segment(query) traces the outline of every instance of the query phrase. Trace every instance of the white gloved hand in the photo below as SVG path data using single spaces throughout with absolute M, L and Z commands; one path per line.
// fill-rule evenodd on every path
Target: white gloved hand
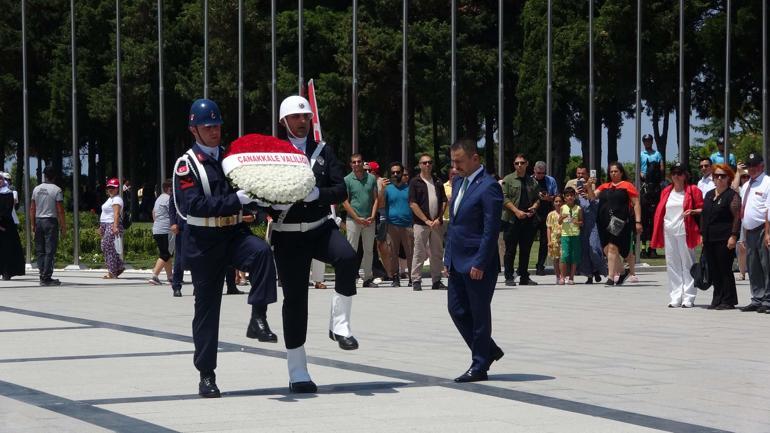
M 245 190 L 239 190 L 235 192 L 241 204 L 244 205 L 255 201 L 254 199 L 249 196 Z
M 271 206 L 271 204 L 258 199 L 255 199 L 254 201 L 258 206 L 267 208 Z
M 285 211 L 289 209 L 292 205 L 290 204 L 272 204 L 271 207 L 276 210 L 283 211 Z
M 318 187 L 314 187 L 308 195 L 302 200 L 305 202 L 311 202 L 319 199 L 320 192 Z

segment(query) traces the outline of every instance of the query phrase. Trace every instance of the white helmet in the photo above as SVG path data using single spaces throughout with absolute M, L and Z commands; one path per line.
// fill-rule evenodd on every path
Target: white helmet
M 309 101 L 302 96 L 294 95 L 288 97 L 283 100 L 280 106 L 279 116 L 279 120 L 283 120 L 287 115 L 296 114 L 312 114 Z

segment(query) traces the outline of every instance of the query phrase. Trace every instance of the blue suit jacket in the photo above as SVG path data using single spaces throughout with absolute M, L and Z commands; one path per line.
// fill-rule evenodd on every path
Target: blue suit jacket
M 472 267 L 488 272 L 498 273 L 500 269 L 497 239 L 500 231 L 500 215 L 502 210 L 503 196 L 501 187 L 491 175 L 481 172 L 467 188 L 455 215 L 454 204 L 458 194 L 453 192 L 450 204 L 450 220 L 445 241 L 444 263 L 448 269 L 461 273 L 469 273 Z M 452 191 L 460 191 L 462 179 L 458 176 L 453 183 Z

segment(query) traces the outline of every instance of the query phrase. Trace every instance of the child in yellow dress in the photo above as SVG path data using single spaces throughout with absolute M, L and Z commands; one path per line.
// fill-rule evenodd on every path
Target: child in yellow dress
M 561 247 L 561 233 L 560 210 L 563 204 L 563 199 L 561 195 L 556 195 L 553 200 L 554 210 L 549 213 L 546 219 L 548 250 L 548 255 L 552 260 L 557 283 L 558 284 L 564 284 L 563 279 L 561 277 L 560 267 Z

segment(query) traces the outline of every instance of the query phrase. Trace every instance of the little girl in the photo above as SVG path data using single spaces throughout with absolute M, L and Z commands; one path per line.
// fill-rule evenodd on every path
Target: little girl
M 557 284 L 574 284 L 574 275 L 581 258 L 580 229 L 582 225 L 582 210 L 576 202 L 576 193 L 573 187 L 566 187 L 564 193 L 564 198 L 566 203 L 560 209 L 560 216 L 559 221 L 562 225 L 561 247 L 562 251 L 561 268 L 561 275 L 563 279 Z M 569 266 L 569 275 L 566 274 Z
M 561 277 L 560 267 L 561 247 L 561 233 L 562 231 L 560 219 L 560 210 L 563 204 L 563 199 L 561 195 L 556 195 L 553 200 L 554 210 L 549 213 L 546 219 L 548 250 L 548 255 L 552 260 L 554 268 L 557 284 L 564 284 L 563 279 Z

